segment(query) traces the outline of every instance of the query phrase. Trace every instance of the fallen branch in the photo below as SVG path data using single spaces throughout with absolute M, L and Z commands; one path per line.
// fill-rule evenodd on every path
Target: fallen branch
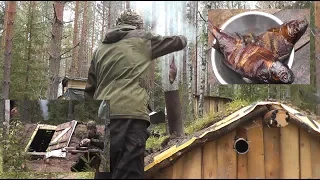
M 79 42 L 72 48 L 71 48 L 60 55 L 61 58 L 64 54 L 65 54 L 69 52 L 78 46 L 79 46 L 80 42 Z
M 64 59 L 72 57 L 72 55 L 65 57 L 61 57 L 61 60 Z
M 153 83 L 158 86 L 158 87 L 162 89 L 162 91 L 166 91 L 164 88 L 155 82 Z

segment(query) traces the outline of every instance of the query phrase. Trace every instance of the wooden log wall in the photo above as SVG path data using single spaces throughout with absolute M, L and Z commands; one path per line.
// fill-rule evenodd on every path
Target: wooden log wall
M 304 178 L 320 178 L 320 142 L 315 139 L 304 130 L 291 123 L 285 127 L 279 128 L 269 128 L 262 123 L 262 118 L 257 118 L 253 123 L 239 128 L 234 131 L 211 142 L 207 142 L 204 146 L 195 148 L 187 153 L 173 164 L 157 172 L 153 177 L 164 179 L 189 178 L 204 178 L 208 179 L 233 178 L 256 178 L 260 179 L 265 178 L 271 179 L 286 178 L 291 178 L 295 179 Z M 239 137 L 247 138 L 249 143 L 249 151 L 245 154 L 238 154 L 233 148 L 234 141 L 236 135 Z
M 204 106 L 204 112 L 203 110 L 204 115 L 211 113 L 220 112 L 218 111 L 223 111 L 225 109 L 225 105 L 229 102 L 231 102 L 226 99 L 224 99 L 209 97 L 205 97 L 204 99 L 204 103 L 203 108 Z M 197 116 L 198 111 L 199 101 L 199 97 L 194 97 L 194 109 Z

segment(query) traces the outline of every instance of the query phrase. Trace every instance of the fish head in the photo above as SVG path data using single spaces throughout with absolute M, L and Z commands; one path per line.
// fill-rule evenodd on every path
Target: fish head
M 304 20 L 293 20 L 286 23 L 287 33 L 291 40 L 291 43 L 295 43 L 300 39 L 307 29 L 308 27 L 308 22 L 305 18 Z
M 273 62 L 269 70 L 270 70 L 270 72 L 269 83 L 280 84 L 292 84 L 295 78 L 295 77 L 292 71 L 288 66 L 284 64 L 279 61 L 274 61 L 276 62 Z

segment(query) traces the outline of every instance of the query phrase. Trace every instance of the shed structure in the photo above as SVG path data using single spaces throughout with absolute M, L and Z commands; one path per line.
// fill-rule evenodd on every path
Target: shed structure
M 215 96 L 204 96 L 203 112 L 203 116 L 204 115 L 211 113 L 215 113 L 224 110 L 227 103 L 231 102 L 232 100 L 231 98 Z M 198 113 L 199 99 L 199 95 L 194 95 L 194 109 L 196 113 Z
M 196 133 L 193 137 L 186 141 L 175 145 L 154 157 L 152 162 L 145 165 L 146 178 L 166 178 L 170 179 L 179 178 L 252 178 L 320 178 L 320 124 L 315 120 L 313 120 L 288 105 L 277 102 L 257 102 L 241 109 L 210 126 Z
M 84 100 L 84 91 L 86 86 L 87 80 L 87 78 L 80 78 L 64 77 L 62 81 L 62 94 L 59 98 L 71 100 Z

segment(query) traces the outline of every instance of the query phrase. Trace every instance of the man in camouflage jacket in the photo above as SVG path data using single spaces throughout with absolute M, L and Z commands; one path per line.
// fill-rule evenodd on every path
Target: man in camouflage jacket
M 149 136 L 147 129 L 150 124 L 148 105 L 148 88 L 147 77 L 150 70 L 151 62 L 159 57 L 184 49 L 187 44 L 187 39 L 183 36 L 162 36 L 143 30 L 144 23 L 142 18 L 139 14 L 132 10 L 125 10 L 116 21 L 116 26 L 107 32 L 104 39 L 98 48 L 94 52 L 88 74 L 88 79 L 85 91 L 85 100 L 109 100 L 110 106 L 110 133 L 111 141 L 110 150 L 111 162 L 110 167 L 112 178 L 118 178 L 122 179 L 131 178 L 144 178 L 144 157 L 146 142 Z M 103 178 L 102 174 L 96 174 L 96 178 Z

